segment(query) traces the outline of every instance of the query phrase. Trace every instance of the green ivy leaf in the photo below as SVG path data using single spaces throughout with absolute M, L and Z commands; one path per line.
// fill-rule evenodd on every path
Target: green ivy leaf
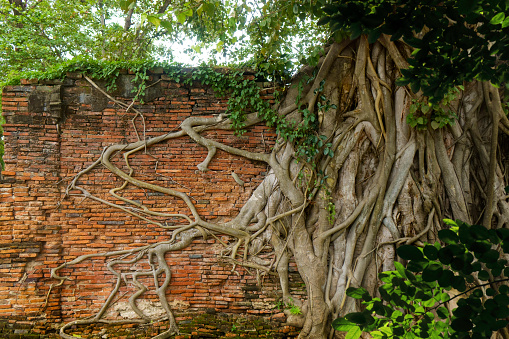
M 439 124 L 436 120 L 432 120 L 434 121 L 431 121 L 431 127 L 435 130 L 439 128 L 440 128 L 440 122 Z

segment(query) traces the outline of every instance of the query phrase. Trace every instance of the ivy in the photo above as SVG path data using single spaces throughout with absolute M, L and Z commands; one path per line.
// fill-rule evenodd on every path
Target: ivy
M 283 139 L 296 145 L 296 154 L 300 160 L 312 163 L 314 158 L 320 154 L 333 158 L 334 154 L 331 143 L 326 143 L 326 137 L 317 134 L 319 125 L 317 114 L 307 109 L 299 109 L 303 120 L 299 123 L 291 122 L 273 110 L 269 102 L 260 97 L 260 88 L 256 81 L 247 79 L 242 70 L 229 70 L 222 68 L 216 68 L 206 65 L 201 65 L 190 72 L 185 70 L 181 65 L 164 63 L 148 60 L 115 61 L 95 60 L 78 57 L 50 68 L 43 72 L 24 72 L 0 85 L 0 87 L 7 85 L 18 85 L 23 78 L 41 80 L 64 79 L 68 72 L 79 72 L 85 74 L 91 78 L 106 81 L 106 91 L 114 90 L 116 86 L 116 81 L 122 71 L 127 70 L 134 75 L 132 81 L 135 85 L 134 94 L 134 101 L 139 100 L 142 104 L 149 77 L 149 71 L 156 68 L 162 68 L 169 78 L 178 83 L 182 83 L 191 86 L 195 81 L 211 88 L 218 97 L 229 97 L 226 113 L 231 120 L 234 131 L 240 135 L 244 132 L 246 114 L 250 112 L 257 112 L 258 116 L 270 127 L 274 127 L 276 131 Z M 324 81 L 314 93 L 320 95 L 316 108 L 324 114 L 330 109 L 337 109 L 336 105 L 332 104 L 325 96 L 319 94 L 323 91 Z M 261 78 L 266 79 L 271 75 L 262 70 L 254 75 L 255 79 Z M 302 81 L 311 82 L 315 77 L 309 77 Z M 299 86 L 304 87 L 302 82 Z
M 469 225 L 460 221 L 444 220 L 451 228 L 439 231 L 438 236 L 442 243 L 426 244 L 422 249 L 407 244 L 397 248 L 397 254 L 409 263 L 405 267 L 399 262 L 394 262 L 396 270 L 381 273 L 379 277 L 384 284 L 379 287 L 380 298 L 371 296 L 364 288 L 349 288 L 346 292 L 348 296 L 361 300 L 365 308 L 362 312 L 351 313 L 334 321 L 333 326 L 336 330 L 348 332 L 347 338 L 359 338 L 363 331 L 370 333 L 373 338 L 490 338 L 493 332 L 509 326 L 509 306 L 509 268 L 506 260 L 501 258 L 500 253 L 509 253 L 509 230 L 505 229 L 489 230 L 479 225 Z M 455 298 L 458 305 L 451 314 L 445 305 Z
M 460 85 L 448 90 L 448 92 L 439 103 L 433 103 L 426 98 L 418 100 L 414 100 L 411 105 L 406 120 L 409 125 L 420 130 L 426 130 L 429 123 L 432 129 L 438 129 L 449 125 L 453 125 L 458 118 L 454 111 L 450 108 L 451 102 L 457 99 L 460 92 L 464 90 L 464 86 Z

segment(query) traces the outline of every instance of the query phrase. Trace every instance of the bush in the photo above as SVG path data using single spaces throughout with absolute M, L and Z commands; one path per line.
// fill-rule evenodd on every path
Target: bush
M 361 300 L 365 308 L 362 312 L 354 312 L 333 321 L 333 327 L 340 331 L 347 331 L 347 339 L 359 338 L 362 332 L 369 332 L 373 338 L 489 338 L 493 332 L 507 327 L 509 314 L 509 288 L 505 282 L 509 281 L 509 268 L 506 260 L 501 258 L 501 253 L 509 253 L 509 229 L 489 230 L 479 225 L 469 225 L 461 221 L 444 220 L 451 228 L 438 231 L 438 236 L 442 243 L 428 244 L 421 248 L 408 245 L 399 246 L 396 253 L 409 264 L 405 267 L 400 262 L 395 262 L 396 271 L 383 272 L 378 276 L 384 284 L 379 287 L 380 298 L 373 298 L 364 288 L 350 288 L 346 291 L 348 296 Z M 450 312 L 449 302 L 455 299 L 457 307 Z

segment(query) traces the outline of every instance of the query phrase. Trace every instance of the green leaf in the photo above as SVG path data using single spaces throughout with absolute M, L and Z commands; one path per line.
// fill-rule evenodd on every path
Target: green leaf
M 202 3 L 196 10 L 198 16 L 201 16 L 202 13 L 204 8 L 204 4 Z
M 452 287 L 461 292 L 465 291 L 466 289 L 465 279 L 463 277 L 459 276 L 454 276 L 453 280 L 452 281 Z
M 443 219 L 444 223 L 449 226 L 453 227 L 453 226 L 457 227 L 458 225 L 454 220 L 448 219 Z
M 439 128 L 440 128 L 440 123 L 436 122 L 438 121 L 433 120 L 432 122 L 431 120 L 431 127 L 435 130 Z
M 367 290 L 361 287 L 359 288 L 349 287 L 346 292 L 347 295 L 353 298 L 358 299 L 362 299 L 364 294 L 369 294 Z
M 472 11 L 477 3 L 477 0 L 459 0 L 458 3 L 458 12 L 461 14 L 466 14 Z
M 153 15 L 148 15 L 147 18 L 148 21 L 158 28 L 159 27 L 161 23 L 161 19 Z
M 406 271 L 403 265 L 400 263 L 396 261 L 395 260 L 394 265 L 397 271 L 400 275 L 402 277 L 406 277 L 405 271 Z
M 462 270 L 465 265 L 465 261 L 460 257 L 455 257 L 451 262 L 451 268 L 456 271 L 458 271 Z
M 499 239 L 504 240 L 509 240 L 509 229 L 501 228 L 496 230 L 496 233 Z
M 451 326 L 452 329 L 458 332 L 466 332 L 470 331 L 473 327 L 473 325 L 472 321 L 468 318 L 457 318 L 452 321 Z
M 357 325 L 349 321 L 344 318 L 337 318 L 339 319 L 335 319 L 332 323 L 333 328 L 339 331 L 347 331 L 347 332 L 354 327 L 358 327 Z
M 483 270 L 481 270 L 478 274 L 478 278 L 481 280 L 485 281 L 489 280 L 489 273 L 487 271 Z
M 361 331 L 360 327 L 357 326 L 350 329 L 345 337 L 345 339 L 356 339 L 360 338 L 360 337 L 362 333 L 362 329 Z
M 500 255 L 498 251 L 491 249 L 482 254 L 479 260 L 486 263 L 492 263 L 497 261 Z
M 412 260 L 407 264 L 407 272 L 409 271 L 419 273 L 417 272 L 422 272 L 424 268 L 424 262 Z M 408 278 L 408 273 L 407 276 Z
M 442 266 L 437 264 L 433 264 L 425 268 L 422 274 L 422 279 L 427 282 L 431 282 L 436 281 L 439 279 L 443 272 Z
M 121 0 L 119 3 L 121 10 L 125 13 L 127 13 L 131 4 L 134 3 L 134 0 Z
M 317 23 L 318 26 L 320 26 L 328 24 L 330 21 L 330 17 L 325 16 L 325 17 L 320 18 Z
M 163 20 L 161 20 L 160 25 L 167 30 L 170 31 L 173 29 L 173 26 L 171 22 Z
M 407 245 L 402 245 L 397 249 L 397 253 L 402 259 L 409 260 L 419 260 L 424 259 L 423 253 L 416 247 L 415 246 Z
M 473 296 L 477 298 L 481 298 L 484 294 L 480 289 L 477 289 L 473 291 L 472 294 Z
M 441 230 L 438 232 L 438 236 L 444 243 L 449 244 L 455 244 L 459 242 L 459 238 L 457 234 L 451 230 L 447 229 L 443 230 Z
M 177 21 L 181 24 L 182 24 L 186 21 L 186 17 L 185 13 L 181 13 L 177 14 Z
M 509 26 L 509 17 L 506 17 L 504 21 L 502 23 L 502 28 L 507 28 L 505 27 Z
M 407 85 L 411 82 L 410 81 L 408 78 L 402 77 L 398 79 L 397 79 L 395 83 L 398 86 L 402 87 Z
M 450 298 L 450 297 L 448 293 L 444 292 L 440 294 L 440 300 L 441 302 L 445 302 L 451 299 Z
M 351 33 L 350 39 L 353 40 L 354 40 L 357 38 L 362 34 L 362 30 L 361 25 L 360 23 L 355 23 L 350 27 Z
M 412 92 L 416 93 L 420 90 L 421 86 L 420 81 L 415 81 L 411 83 L 411 88 Z M 423 113 L 425 113 L 424 111 Z
M 438 249 L 431 245 L 426 245 L 423 250 L 424 255 L 429 259 L 432 260 L 437 260 L 438 258 Z
M 486 227 L 479 225 L 472 225 L 469 229 L 473 237 L 480 240 L 486 240 L 491 238 L 491 236 L 490 229 L 489 231 Z
M 368 43 L 372 44 L 376 42 L 380 36 L 381 34 L 380 30 L 376 29 L 370 31 L 368 35 Z
M 503 22 L 505 18 L 505 13 L 501 12 L 494 16 L 490 21 L 491 24 L 495 25 L 499 24 Z
M 221 52 L 223 50 L 224 42 L 225 41 L 219 41 L 216 46 L 216 50 L 217 52 Z
M 346 319 L 351 322 L 360 325 L 364 325 L 368 323 L 368 320 L 366 316 L 363 312 L 352 312 L 354 313 L 350 313 L 345 316 Z

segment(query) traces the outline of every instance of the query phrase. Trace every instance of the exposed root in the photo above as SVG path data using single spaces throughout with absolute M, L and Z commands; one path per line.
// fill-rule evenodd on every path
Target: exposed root
M 84 255 L 53 269 L 50 275 L 59 281 L 50 287 L 49 293 L 70 278 L 58 276 L 57 271 L 95 257 L 114 258 L 107 265 L 116 278 L 115 286 L 99 312 L 92 317 L 71 322 L 60 328 L 62 338 L 73 338 L 64 332 L 72 326 L 95 323 L 123 323 L 104 319 L 105 312 L 112 304 L 121 286 L 130 284 L 137 290 L 129 297 L 129 304 L 140 319 L 132 322 L 143 323 L 153 320 L 138 309 L 136 301 L 148 290 L 140 278 L 153 277 L 155 290 L 170 325 L 168 330 L 155 338 L 167 338 L 178 330 L 165 294 L 171 278 L 171 270 L 164 258 L 165 253 L 182 249 L 198 237 L 221 234 L 233 236 L 233 243 L 224 243 L 226 261 L 262 272 L 279 276 L 284 301 L 292 300 L 302 306 L 302 338 L 323 338 L 328 336 L 331 319 L 358 308 L 357 304 L 344 296 L 348 287 L 363 285 L 370 291 L 376 288 L 376 273 L 382 265 L 377 255 L 380 250 L 404 243 L 421 245 L 429 241 L 435 241 L 441 218 L 460 219 L 470 223 L 484 216 L 486 226 L 509 227 L 509 203 L 503 189 L 507 184 L 496 153 L 498 141 L 498 125 L 503 132 L 509 130 L 507 119 L 502 113 L 499 92 L 488 84 L 477 85 L 469 84 L 453 107 L 459 118 L 456 125 L 438 130 L 412 131 L 405 123 L 411 100 L 419 96 L 408 89 L 394 86 L 400 70 L 409 66 L 398 49 L 400 43 L 383 36 L 377 45 L 370 46 L 365 37 L 332 45 L 319 64 L 316 78 L 298 95 L 299 76 L 288 90 L 286 100 L 277 108 L 280 115 L 301 122 L 301 105 L 315 112 L 324 87 L 336 108 L 322 114 L 315 132 L 329 142 L 327 153 L 322 146 L 310 165 L 297 158 L 294 144 L 279 139 L 271 153 L 248 152 L 205 137 L 202 132 L 215 129 L 231 129 L 231 121 L 225 116 L 186 118 L 178 130 L 153 138 L 107 147 L 96 161 L 76 175 L 67 188 L 66 195 L 79 195 L 118 209 L 143 221 L 172 231 L 170 240 L 134 249 Z M 135 178 L 129 159 L 141 151 L 149 152 L 151 146 L 171 139 L 188 137 L 208 150 L 207 155 L 197 168 L 205 172 L 218 149 L 245 158 L 266 163 L 271 168 L 234 220 L 224 223 L 211 223 L 201 217 L 188 194 Z M 176 213 L 157 212 L 123 194 L 129 185 L 165 194 L 184 202 L 187 210 Z M 121 203 L 113 203 L 92 194 L 78 184 L 78 180 L 101 165 L 123 181 L 121 185 L 109 191 L 110 196 Z M 307 287 L 307 301 L 292 299 L 288 281 L 288 263 L 292 256 Z M 119 267 L 146 260 L 151 269 L 125 273 Z M 257 255 L 270 241 L 275 257 L 264 262 Z M 96 88 L 117 104 L 143 118 L 132 106 L 117 101 L 86 77 Z M 118 153 L 122 153 L 127 172 L 120 169 L 111 159 Z M 246 127 L 261 121 L 255 114 L 247 114 Z M 173 218 L 181 222 L 174 226 L 167 226 L 160 218 Z M 244 181 L 230 173 L 241 186 Z M 485 204 L 489 207 L 484 211 L 476 207 Z

